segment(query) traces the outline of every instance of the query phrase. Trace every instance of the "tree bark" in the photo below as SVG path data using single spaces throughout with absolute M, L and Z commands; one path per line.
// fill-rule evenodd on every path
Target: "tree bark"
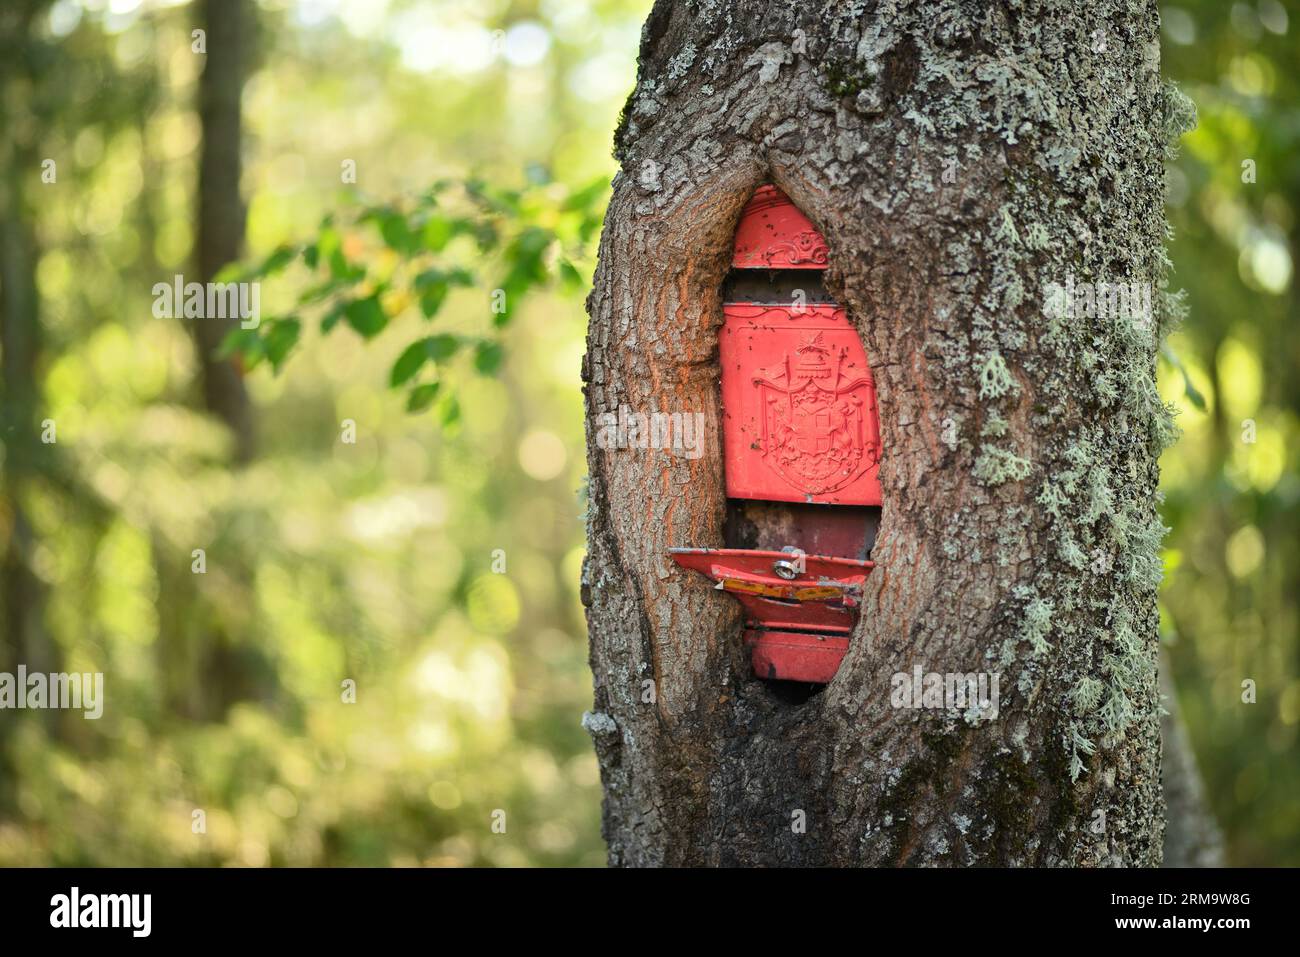
M 1166 656 L 1161 654 L 1160 685 L 1166 708 L 1162 721 L 1162 783 L 1167 809 L 1167 821 L 1163 843 L 1163 867 L 1224 867 L 1225 861 L 1222 835 L 1205 796 L 1203 782 L 1177 698 Z
M 239 259 L 244 238 L 245 210 L 240 190 L 242 127 L 241 100 L 251 34 L 246 0 L 204 0 L 201 6 L 201 25 L 206 32 L 206 64 L 200 80 L 199 105 L 202 134 L 198 192 L 199 206 L 197 252 L 201 282 L 208 283 L 226 265 Z M 255 451 L 254 421 L 241 370 L 233 359 L 218 359 L 215 354 L 227 334 L 238 325 L 238 319 L 199 319 L 194 331 L 199 358 L 205 408 L 224 422 L 234 434 L 236 462 L 249 462 Z
M 1153 383 L 1158 342 L 1170 319 L 1164 290 L 1163 156 L 1187 111 L 1160 82 L 1158 20 L 1155 2 L 867 3 L 659 2 L 644 27 L 637 80 L 615 140 L 620 161 L 594 279 L 584 372 L 589 454 L 588 555 L 584 578 L 596 703 L 584 720 L 596 744 L 605 792 L 603 826 L 612 865 L 1153 865 L 1160 861 L 1163 822 L 1156 659 L 1159 524 L 1156 457 L 1175 432 Z M 883 514 L 859 624 L 838 675 L 819 695 L 793 705 L 750 674 L 736 601 L 668 561 L 667 547 L 721 545 L 726 504 L 721 457 L 717 348 L 721 290 L 738 215 L 756 185 L 774 181 L 820 227 L 832 250 L 827 285 L 859 328 L 875 377 L 881 415 Z M 925 672 L 995 672 L 1001 677 L 999 717 L 971 724 L 955 713 L 891 707 L 891 678 L 920 664 Z M 695 460 L 661 451 L 597 447 L 598 415 L 629 409 L 706 413 L 709 453 Z M 1144 282 L 1155 288 L 1154 323 L 1044 316 L 1043 288 L 1073 282 Z
M 222 721 L 233 703 L 265 697 L 268 681 L 257 650 L 250 644 L 238 643 L 212 605 L 229 599 L 202 586 L 205 579 L 192 571 L 193 554 L 189 543 L 179 547 L 160 534 L 154 537 L 155 569 L 162 586 L 158 603 L 160 634 L 155 650 L 163 703 L 174 714 L 195 721 Z M 205 30 L 206 61 L 199 85 L 199 110 L 202 132 L 198 176 L 197 263 L 203 283 L 210 282 L 226 265 L 240 259 L 244 239 L 245 209 L 240 187 L 242 167 L 242 94 L 251 57 L 256 23 L 250 0 L 201 0 L 198 25 Z M 193 320 L 205 409 L 226 424 L 233 435 L 235 463 L 250 463 L 256 452 L 255 418 L 238 361 L 218 358 L 216 352 L 228 333 L 239 326 L 239 318 L 218 319 L 210 316 Z M 214 551 L 211 543 L 195 542 L 194 547 L 207 546 L 209 563 L 221 563 L 225 581 L 249 595 L 252 575 L 244 556 L 225 547 Z
M 48 3 L 37 1 L 9 5 L 0 14 L 0 126 L 6 133 L 0 140 L 0 671 L 12 673 L 20 663 L 35 671 L 58 671 L 63 657 L 45 625 L 46 588 L 32 564 L 38 540 L 27 510 L 37 478 L 51 466 L 52 447 L 43 443 L 40 374 L 43 346 L 40 299 L 35 278 L 40 249 L 35 226 L 37 204 L 30 191 L 57 187 L 41 183 L 40 133 L 50 118 L 49 105 L 29 92 L 45 80 L 49 62 L 36 39 L 36 26 Z M 0 721 L 0 787 L 8 758 L 4 746 L 13 722 Z M 44 721 L 57 728 L 55 712 L 45 712 Z

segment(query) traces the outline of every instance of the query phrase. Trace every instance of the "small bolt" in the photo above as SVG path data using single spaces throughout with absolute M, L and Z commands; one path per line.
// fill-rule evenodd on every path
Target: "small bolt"
M 785 580 L 794 580 L 798 575 L 798 571 L 795 563 L 784 560 L 779 560 L 773 563 L 773 569 L 776 575 Z

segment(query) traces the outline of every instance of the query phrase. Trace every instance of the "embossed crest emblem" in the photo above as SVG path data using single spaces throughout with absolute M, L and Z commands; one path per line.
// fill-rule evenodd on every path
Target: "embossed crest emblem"
M 728 492 L 729 496 L 827 503 L 878 503 L 880 494 L 875 472 L 880 452 L 874 385 L 859 338 L 839 306 L 814 305 L 797 312 L 789 307 L 727 304 L 722 346 L 724 408 L 733 423 L 726 435 Z
M 798 488 L 815 494 L 833 491 L 845 486 L 878 459 L 876 444 L 867 431 L 868 391 L 871 381 L 865 370 L 846 364 L 849 348 L 827 346 L 823 332 L 806 332 L 793 354 L 787 353 L 780 365 L 760 370 L 753 380 L 760 394 L 763 427 L 762 448 L 767 465 Z

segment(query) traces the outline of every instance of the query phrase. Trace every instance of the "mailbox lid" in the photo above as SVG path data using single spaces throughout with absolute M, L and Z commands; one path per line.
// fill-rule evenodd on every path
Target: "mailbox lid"
M 847 636 L 852 629 L 860 603 L 863 584 L 874 565 L 871 561 L 814 555 L 799 556 L 793 552 L 745 549 L 673 548 L 668 552 L 679 565 L 699 572 L 714 580 L 718 589 L 728 592 L 738 599 L 751 626 L 764 629 L 807 631 Z M 803 570 L 791 570 L 789 566 L 798 561 Z M 785 577 L 776 570 L 783 565 L 789 577 Z
M 795 589 L 830 584 L 852 587 L 860 586 L 875 566 L 870 560 L 801 553 L 793 550 L 726 548 L 671 547 L 668 551 L 673 560 L 685 567 L 711 575 L 715 572 L 753 577 L 757 580 L 771 580 L 779 585 Z M 783 575 L 778 572 L 777 562 L 800 564 L 801 568 Z
M 880 442 L 875 386 L 861 341 L 842 307 L 826 304 L 797 306 L 726 303 L 720 341 L 724 450 L 727 495 L 732 498 L 845 505 L 879 505 L 883 502 L 878 477 Z
M 822 235 L 805 215 L 776 186 L 766 185 L 758 188 L 742 212 L 736 232 L 733 253 L 733 268 L 790 269 L 825 269 L 828 261 L 828 247 Z

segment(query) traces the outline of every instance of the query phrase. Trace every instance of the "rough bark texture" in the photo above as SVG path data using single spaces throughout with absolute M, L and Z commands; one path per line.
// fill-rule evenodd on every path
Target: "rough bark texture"
M 605 789 L 604 826 L 611 864 L 964 864 L 1147 865 L 1159 863 L 1162 833 L 1155 593 L 1160 578 L 1156 456 L 1175 431 L 1154 386 L 1157 344 L 1172 311 L 1164 289 L 1163 155 L 1187 118 L 1184 100 L 1159 80 L 1158 18 L 1154 2 L 660 2 L 644 27 L 638 80 L 615 141 L 623 172 L 616 178 L 592 294 L 585 366 L 590 471 L 589 554 L 584 576 L 596 704 L 584 720 L 596 744 Z M 832 249 L 828 286 L 857 323 L 876 377 L 885 450 L 880 473 L 886 503 L 861 621 L 836 680 L 804 704 L 788 704 L 748 673 L 736 602 L 667 560 L 669 545 L 721 545 L 725 497 L 719 439 L 718 296 L 738 215 L 754 186 L 775 181 L 823 231 Z M 925 671 L 1000 673 L 1001 715 L 971 723 L 956 713 L 891 708 L 891 677 L 920 663 Z M 596 447 L 596 416 L 624 405 L 639 411 L 704 411 L 710 436 L 704 457 Z M 1043 285 L 1076 281 L 1143 281 L 1156 287 L 1155 324 L 1044 317 Z

